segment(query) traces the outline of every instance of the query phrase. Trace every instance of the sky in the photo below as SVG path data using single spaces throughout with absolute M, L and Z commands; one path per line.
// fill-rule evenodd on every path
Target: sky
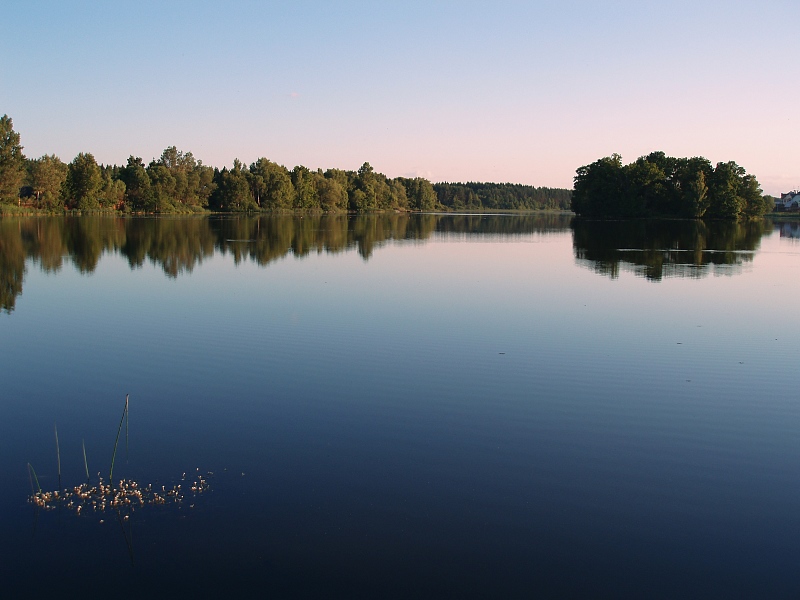
M 800 61 L 798 51 L 799 0 L 586 1 L 470 2 L 231 1 L 92 2 L 5 0 L 0 11 L 4 26 L 0 41 L 0 114 L 10 115 L 28 158 L 52 153 L 69 162 L 80 152 L 90 152 L 103 164 L 125 164 L 130 154 L 150 161 L 171 145 L 215 167 L 230 166 L 236 157 L 247 165 L 262 156 L 284 165 L 356 170 L 364 161 L 389 176 L 423 176 L 433 181 L 488 181 L 571 188 L 576 168 L 617 152 L 626 163 L 658 149 L 672 156 L 704 156 L 714 163 L 733 160 L 757 177 L 765 193 L 776 195 L 800 187 Z

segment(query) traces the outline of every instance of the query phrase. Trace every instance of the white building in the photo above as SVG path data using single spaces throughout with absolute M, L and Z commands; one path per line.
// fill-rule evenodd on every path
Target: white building
M 800 191 L 796 190 L 785 194 L 781 193 L 781 197 L 776 203 L 776 207 L 782 207 L 783 210 L 793 210 L 800 209 Z

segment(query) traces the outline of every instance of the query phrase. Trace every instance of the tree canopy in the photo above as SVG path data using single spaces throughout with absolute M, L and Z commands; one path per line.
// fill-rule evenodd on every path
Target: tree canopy
M 19 134 L 13 130 L 11 119 L 5 115 L 0 123 L 0 202 L 18 204 L 23 198 L 26 205 L 49 210 L 74 209 L 85 211 L 108 210 L 151 213 L 194 212 L 205 209 L 228 212 L 278 212 L 299 211 L 324 212 L 506 210 L 569 209 L 571 191 L 506 183 L 433 183 L 421 177 L 388 177 L 365 162 L 356 170 L 312 169 L 299 164 L 291 169 L 262 157 L 248 166 L 236 159 L 232 167 L 214 168 L 204 165 L 189 152 L 170 146 L 148 164 L 141 158 L 131 155 L 124 166 L 98 164 L 91 152 L 81 153 L 67 165 L 54 155 L 28 160 L 22 155 Z
M 731 220 L 760 217 L 771 209 L 770 197 L 765 197 L 756 179 L 734 162 L 719 162 L 715 167 L 704 157 L 676 158 L 667 156 L 662 152 L 654 152 L 625 166 L 618 154 L 602 158 L 589 165 L 577 168 L 572 199 L 572 211 L 581 216 L 600 218 L 671 217 L 720 219 Z
M 20 144 L 20 134 L 14 131 L 12 119 L 4 114 L 0 119 L 0 202 L 9 202 L 18 203 L 19 193 L 25 174 L 25 158 L 22 152 L 23 148 Z

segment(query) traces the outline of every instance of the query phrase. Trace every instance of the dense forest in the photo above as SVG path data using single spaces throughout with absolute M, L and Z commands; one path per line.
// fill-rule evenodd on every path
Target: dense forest
M 704 157 L 684 158 L 667 157 L 663 152 L 654 152 L 624 166 L 619 155 L 602 158 L 589 165 L 580 167 L 575 175 L 571 209 L 579 216 L 602 218 L 663 217 L 719 219 L 730 220 L 759 217 L 773 209 L 772 197 L 764 196 L 756 179 L 734 162 L 720 162 L 715 167 Z
M 498 210 L 516 209 L 521 210 L 547 209 L 560 210 L 570 210 L 572 191 L 565 189 L 537 187 L 507 183 L 482 183 L 470 182 L 465 184 L 459 183 L 438 183 L 433 185 L 439 203 L 445 208 L 455 210 L 479 210 L 483 209 Z
M 11 119 L 5 114 L 0 121 L 0 213 L 4 204 L 54 212 L 67 210 L 165 214 L 198 212 L 208 210 L 222 212 L 278 212 L 301 211 L 335 212 L 468 210 L 569 209 L 571 192 L 565 189 L 538 188 L 526 185 L 485 183 L 433 184 L 425 178 L 389 178 L 365 163 L 356 171 L 334 169 L 314 170 L 300 165 L 290 169 L 262 157 L 248 166 L 235 159 L 232 168 L 213 168 L 196 159 L 191 152 L 180 151 L 174 146 L 165 149 L 159 157 L 146 164 L 142 158 L 130 156 L 124 166 L 98 164 L 92 153 L 80 153 L 68 164 L 53 154 L 34 159 L 26 158 Z

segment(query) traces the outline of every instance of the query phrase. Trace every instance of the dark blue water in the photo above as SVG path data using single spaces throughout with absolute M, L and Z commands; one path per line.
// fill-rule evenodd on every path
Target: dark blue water
M 0 532 L 4 588 L 14 596 L 104 590 L 119 597 L 213 596 L 316 597 L 797 597 L 800 592 L 800 421 L 795 364 L 800 316 L 791 306 L 800 294 L 800 252 L 791 225 L 574 224 L 566 217 L 472 216 L 421 216 L 255 219 L 0 219 L 0 345 Z M 92 481 L 107 475 L 126 394 L 130 394 L 128 449 L 118 448 L 113 476 L 166 487 L 208 471 L 211 490 L 178 504 L 142 507 L 130 514 L 33 506 L 27 464 L 32 464 L 45 491 L 84 482 L 83 440 Z M 62 482 L 59 487 L 54 423 L 58 427 Z

